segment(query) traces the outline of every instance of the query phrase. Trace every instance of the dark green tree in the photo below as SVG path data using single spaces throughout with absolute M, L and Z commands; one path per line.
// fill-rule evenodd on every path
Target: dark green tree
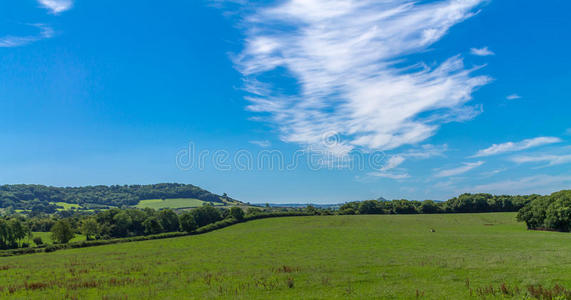
M 244 211 L 239 207 L 235 206 L 230 208 L 230 216 L 235 219 L 239 221 L 240 221 L 244 219 Z
M 163 232 L 163 229 L 161 224 L 158 218 L 154 216 L 152 216 L 148 218 L 143 222 L 143 225 L 145 229 L 145 234 L 157 234 Z
M 170 209 L 166 209 L 159 212 L 159 217 L 158 215 L 162 228 L 163 226 L 163 230 L 169 232 L 178 231 L 180 227 L 179 220 L 178 216 L 177 215 L 174 211 Z
M 186 212 L 180 215 L 180 225 L 182 230 L 189 233 L 193 231 L 198 227 L 193 214 L 189 212 Z

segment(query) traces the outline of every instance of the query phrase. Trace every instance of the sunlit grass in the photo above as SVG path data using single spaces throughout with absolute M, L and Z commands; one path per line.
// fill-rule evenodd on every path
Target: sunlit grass
M 240 224 L 202 235 L 66 250 L 49 253 L 0 258 L 0 298 L 112 298 L 146 299 L 150 298 L 193 299 L 222 298 L 265 299 L 271 298 L 320 299 L 414 298 L 423 296 L 430 299 L 459 299 L 479 296 L 492 286 L 498 294 L 486 295 L 487 299 L 506 296 L 499 292 L 502 284 L 510 290 L 517 288 L 525 293 L 527 286 L 540 284 L 551 289 L 556 283 L 571 288 L 571 234 L 527 231 L 524 225 L 516 222 L 514 213 L 485 214 L 411 215 L 327 216 L 262 219 Z
M 175 198 L 173 199 L 160 199 L 142 200 L 134 207 L 141 208 L 151 208 L 156 210 L 166 208 L 176 209 L 185 208 L 192 208 L 199 207 L 208 202 L 197 199 L 189 198 Z M 214 203 L 212 204 L 218 205 L 218 203 Z

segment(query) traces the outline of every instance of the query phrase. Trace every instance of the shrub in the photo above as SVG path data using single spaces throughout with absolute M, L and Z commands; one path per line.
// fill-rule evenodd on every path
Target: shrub
M 35 237 L 34 239 L 33 237 L 33 242 L 38 246 L 43 245 L 43 241 L 41 237 Z
M 231 207 L 230 210 L 230 216 L 234 218 L 235 219 L 240 221 L 244 219 L 244 211 L 239 207 Z

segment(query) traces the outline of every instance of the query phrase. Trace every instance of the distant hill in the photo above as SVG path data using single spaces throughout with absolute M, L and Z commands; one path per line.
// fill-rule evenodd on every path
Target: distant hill
M 92 209 L 109 207 L 136 206 L 141 200 L 158 199 L 194 199 L 218 205 L 224 205 L 230 203 L 239 204 L 242 203 L 225 195 L 221 196 L 190 184 L 166 183 L 146 185 L 126 185 L 71 187 L 56 187 L 40 185 L 0 185 L 0 208 L 28 211 L 34 211 L 51 213 L 56 211 L 63 203 L 79 205 L 82 209 Z

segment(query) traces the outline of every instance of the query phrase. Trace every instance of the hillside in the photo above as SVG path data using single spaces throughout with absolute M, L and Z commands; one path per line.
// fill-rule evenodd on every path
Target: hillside
M 571 288 L 571 235 L 562 233 L 527 231 L 524 224 L 515 222 L 515 213 L 488 213 L 484 214 L 328 216 L 265 219 L 240 224 L 202 235 L 60 251 L 49 253 L 0 258 L 0 298 L 24 298 L 39 299 L 67 297 L 84 299 L 119 298 L 145 299 L 150 298 L 231 298 L 254 299 L 283 298 L 356 298 L 402 298 L 449 299 L 508 297 L 522 298 L 542 290 L 558 291 L 554 285 Z
M 178 199 L 178 206 L 186 206 L 180 203 L 180 199 L 188 199 L 189 207 L 204 203 L 211 203 L 217 205 L 223 205 L 229 203 L 241 204 L 239 202 L 225 195 L 221 196 L 214 194 L 199 187 L 188 184 L 163 183 L 148 185 L 128 185 L 69 187 L 57 187 L 38 185 L 0 185 L 0 208 L 29 211 L 53 213 L 59 209 L 74 207 L 65 204 L 76 204 L 75 208 L 88 210 L 92 209 L 127 206 L 136 206 L 143 200 Z

